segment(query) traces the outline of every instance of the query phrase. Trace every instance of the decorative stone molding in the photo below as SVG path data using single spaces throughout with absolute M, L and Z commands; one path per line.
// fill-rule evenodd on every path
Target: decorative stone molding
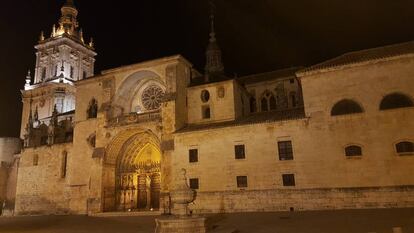
M 167 93 L 165 94 L 163 99 L 162 102 L 164 102 L 175 101 L 177 97 L 177 96 L 176 92 L 172 92 L 174 93 Z

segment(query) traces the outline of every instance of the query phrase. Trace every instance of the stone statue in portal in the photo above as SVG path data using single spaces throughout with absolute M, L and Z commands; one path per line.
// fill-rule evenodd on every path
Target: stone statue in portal
M 151 187 L 151 179 L 149 175 L 147 175 L 146 178 L 146 185 L 147 189 L 150 189 Z

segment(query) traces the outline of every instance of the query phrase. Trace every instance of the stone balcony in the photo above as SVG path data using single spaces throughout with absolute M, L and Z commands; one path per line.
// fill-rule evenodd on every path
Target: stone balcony
M 136 113 L 134 112 L 120 116 L 113 118 L 108 120 L 106 126 L 109 127 L 123 126 L 127 125 L 143 123 L 148 122 L 160 122 L 161 120 L 161 113 L 160 109 L 155 111 L 148 112 L 142 113 Z

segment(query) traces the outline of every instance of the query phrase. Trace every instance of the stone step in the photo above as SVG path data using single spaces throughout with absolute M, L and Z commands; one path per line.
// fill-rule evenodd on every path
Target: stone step
M 116 217 L 141 216 L 159 216 L 163 213 L 160 211 L 132 211 L 130 212 L 109 212 L 97 213 L 89 214 L 89 216 L 96 217 Z

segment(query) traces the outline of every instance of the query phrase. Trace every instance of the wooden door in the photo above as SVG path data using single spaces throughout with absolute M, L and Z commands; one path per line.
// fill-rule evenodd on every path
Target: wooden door
M 161 188 L 160 181 L 160 174 L 158 173 L 154 173 L 156 174 L 152 174 L 151 179 L 151 208 L 155 209 L 159 209 L 160 205 L 160 192 Z

